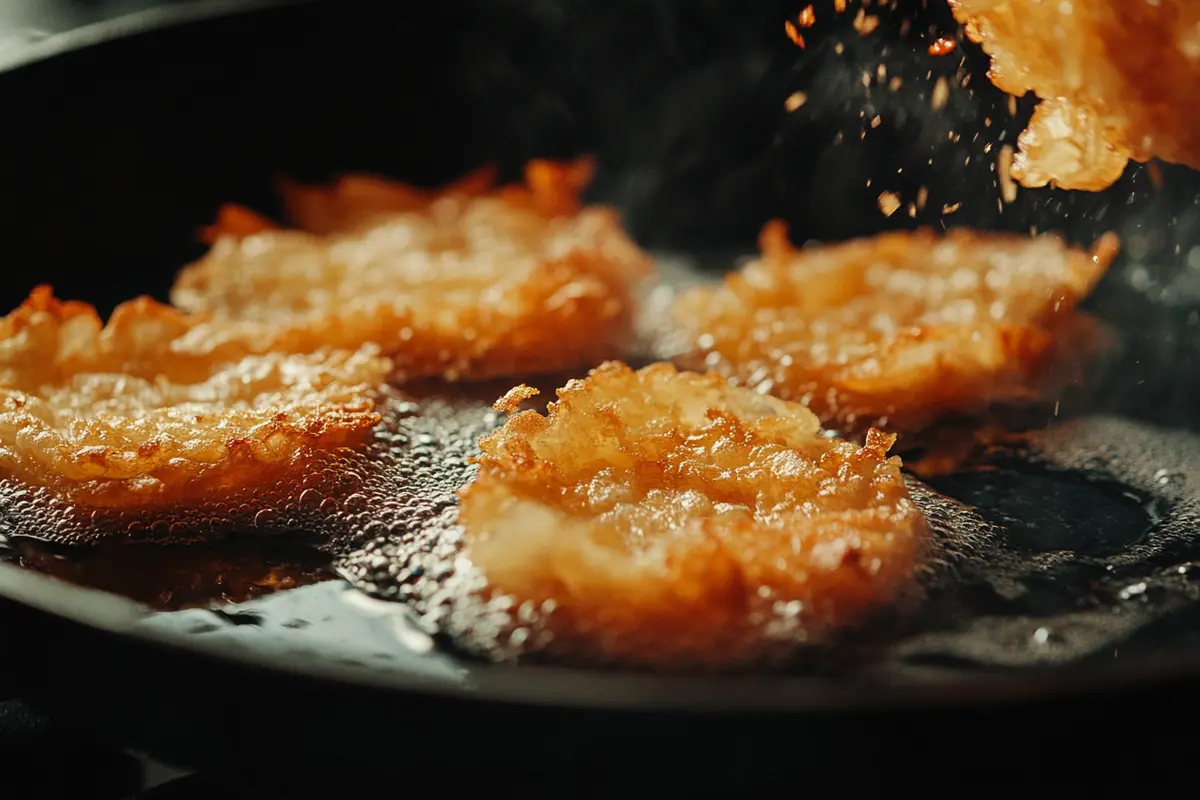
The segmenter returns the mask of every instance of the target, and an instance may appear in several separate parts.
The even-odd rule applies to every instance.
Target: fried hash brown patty
[[[145,297],[120,305],[105,326],[91,305],[54,299],[50,289],[42,286],[14,313],[0,320],[0,481],[42,491],[55,501],[86,509],[122,511],[215,502],[224,494],[262,490],[299,472],[316,471],[321,460],[364,440],[380,418],[374,396],[390,368],[372,345],[355,351],[322,351],[305,355],[247,355],[228,360],[202,349],[197,352],[188,336],[205,333],[203,323]]]
[[[864,448],[823,436],[817,418],[804,407],[728,385],[720,376],[680,372],[662,362],[637,371],[612,361],[560,389],[546,416],[533,411],[520,412],[482,441],[477,479],[461,492],[460,514],[467,556],[486,579],[491,592],[513,597],[515,604],[548,608],[546,651],[561,657],[643,664],[725,664],[749,661],[861,619],[866,612],[892,599],[911,574],[926,532],[922,515],[909,498],[897,459],[886,456],[893,437],[872,430]]]
[[[1019,96],[1031,91],[1042,99],[1027,130],[1019,137],[1020,148],[1013,165],[1013,176],[1026,187],[1053,185],[1066,189],[1103,190],[1119,178],[1128,160],[1146,161],[1154,157],[1200,169],[1200,4],[1193,0],[949,0],[957,19],[992,58],[990,77],[1004,91]]]
[[[589,161],[564,166],[537,160],[527,166],[525,184],[491,190],[488,173],[478,173],[445,190],[432,192],[362,176],[347,177],[331,188],[286,186],[285,203],[299,229],[278,229],[248,210],[228,206],[210,233],[216,241],[208,256],[182,271],[172,294],[173,302],[186,310],[207,312],[235,338],[253,343],[264,352],[309,352],[325,345],[351,349],[372,341],[393,359],[400,379],[438,375],[453,380],[550,371],[575,367],[616,355],[630,335],[634,285],[649,273],[649,262],[622,230],[614,210],[580,206],[578,195],[592,173]]]
[[[715,369],[738,382],[807,405],[827,422],[849,431],[873,423],[908,432],[944,413],[976,411],[989,403],[1033,399],[1053,353],[1056,334],[1070,324],[1076,306],[1105,272],[1118,247],[1115,236],[1104,236],[1089,253],[1069,248],[1055,236],[984,235],[957,229],[943,236],[927,231],[891,233],[835,245],[796,249],[781,222],[766,225],[760,237],[761,256],[714,287],[699,287],[681,295],[674,308],[675,321],[692,345],[681,361],[690,367]]]

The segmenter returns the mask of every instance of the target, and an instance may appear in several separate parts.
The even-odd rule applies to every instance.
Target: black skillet
[[[1090,305],[1123,334],[1124,354],[1095,393],[1060,413],[1120,414],[1126,447],[1175,440],[1147,481],[1188,482],[1199,356],[1200,293],[1192,293],[1189,243],[1197,243],[1196,179],[1184,170],[1164,168],[1161,187],[1139,166],[1102,196],[1023,191],[1015,204],[1002,205],[986,149],[1011,141],[1021,122],[983,78],[978,55],[967,46],[941,60],[924,55],[928,38],[955,30],[942,11],[911,8],[909,29],[887,21],[869,38],[823,22],[802,52],[781,34],[793,3],[584,1],[522,3],[481,0],[432,4],[192,4],[48,39],[6,63],[0,81],[0,239],[6,248],[0,300],[9,309],[37,282],[105,308],[138,293],[164,296],[174,270],[199,252],[194,233],[228,199],[272,211],[274,175],[311,179],[362,169],[433,185],[489,161],[511,174],[529,157],[597,153],[602,165],[594,194],[622,207],[632,230],[647,247],[697,253],[716,268],[732,263],[711,253],[749,251],[756,229],[770,216],[788,217],[796,238],[836,239],[915,224],[965,224],[1002,229],[1055,228],[1083,241],[1110,227],[1124,236],[1127,250]],[[1028,770],[1081,723],[1110,733],[1091,744],[1096,758],[1125,749],[1112,715],[1189,708],[1200,660],[1192,589],[1191,497],[1085,469],[1051,476],[1022,466],[982,483],[970,477],[946,481],[941,488],[978,506],[998,532],[997,554],[1035,553],[1017,567],[1018,597],[1002,597],[966,565],[963,589],[941,595],[941,642],[893,668],[847,674],[672,679],[530,666],[491,668],[443,653],[405,625],[397,606],[360,597],[338,581],[318,583],[236,605],[156,613],[117,592],[83,588],[19,566],[0,563],[2,661],[62,717],[175,763],[216,767],[278,780],[315,771],[390,792],[450,787],[474,775],[525,785],[563,769],[592,770],[596,784],[648,765],[676,766],[664,785],[851,763],[898,769],[911,757],[951,760],[999,756]],[[912,197],[925,186],[925,208],[887,218],[876,207],[880,190]],[[939,113],[928,109],[934,79],[975,75]],[[809,103],[789,114],[783,99],[804,90]],[[1176,427],[1164,437],[1145,433],[1145,423]],[[896,75],[905,78],[900,92],[882,88]],[[1075,624],[1073,647],[1054,650]]]

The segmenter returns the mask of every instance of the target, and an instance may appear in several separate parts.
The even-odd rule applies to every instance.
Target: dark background
[[[591,195],[620,205],[635,236],[648,247],[698,251],[751,249],[763,221],[784,216],[798,239],[840,239],[892,227],[972,225],[988,229],[1060,229],[1085,243],[1110,226],[1125,235],[1142,262],[1181,264],[1196,227],[1196,182],[1190,174],[1166,167],[1166,189],[1154,190],[1144,168],[1133,167],[1119,185],[1100,195],[1022,190],[1013,206],[1000,205],[994,170],[999,145],[1013,141],[1031,107],[1024,101],[1011,118],[1008,99],[985,80],[985,61],[969,44],[939,58],[926,51],[936,37],[958,35],[943,3],[902,0],[869,37],[852,29],[853,11],[835,16],[829,0],[815,2],[818,20],[802,50],[784,35],[783,21],[804,5],[796,0],[464,0],[418,5],[343,0],[244,26],[215,49],[201,27],[120,46],[117,58],[88,53],[0,77],[0,182],[16,189],[0,200],[0,230],[28,268],[1,287],[0,302],[11,307],[40,279],[106,307],[141,290],[163,296],[173,270],[197,254],[194,233],[224,200],[240,200],[273,211],[271,178],[280,173],[316,180],[346,170],[369,170],[432,185],[485,162],[498,162],[512,175],[527,158],[596,153],[602,166]],[[10,2],[2,12],[17,24],[52,29],[139,3]],[[925,209],[884,217],[877,198],[886,189],[910,204],[926,189]],[[945,109],[931,109],[933,85],[944,76],[952,89]],[[808,104],[789,114],[783,103],[795,90],[807,93]],[[307,16],[323,17],[319,25],[292,23]]]
[[[854,9],[836,16],[830,0],[814,2],[818,21],[801,49],[786,37],[783,23],[803,6],[792,0],[459,0],[418,4],[342,0],[310,3],[281,12],[184,26],[83,50],[0,75],[0,235],[7,249],[0,277],[0,307],[14,308],[36,283],[51,283],[62,297],[89,299],[102,310],[141,293],[164,299],[177,269],[202,253],[196,234],[224,201],[237,201],[276,214],[273,180],[280,175],[319,181],[347,171],[369,171],[434,186],[490,161],[514,178],[528,158],[596,154],[601,167],[589,195],[620,207],[633,234],[647,247],[701,253],[716,270],[730,267],[733,253],[752,251],[759,227],[774,216],[788,220],[794,240],[837,240],[897,227],[969,225],[987,230],[1057,230],[1084,244],[1109,228],[1121,234],[1124,254],[1087,305],[1126,334],[1127,355],[1092,398],[1101,408],[1173,425],[1198,427],[1191,390],[1200,380],[1200,183],[1193,172],[1163,164],[1160,186],[1137,164],[1110,190],[1096,194],[1022,189],[1012,205],[1001,204],[995,169],[999,148],[1014,141],[1033,105],[1025,99],[1014,105],[986,79],[986,58],[966,41],[940,58],[927,53],[933,40],[959,35],[942,0],[900,0],[869,36],[853,29]],[[913,204],[926,190],[924,209],[884,216],[877,198],[886,190]],[[945,108],[933,109],[930,97],[939,78],[950,87]],[[52,4],[26,4],[30,20],[55,18]],[[789,114],[784,102],[798,90],[809,102]]]

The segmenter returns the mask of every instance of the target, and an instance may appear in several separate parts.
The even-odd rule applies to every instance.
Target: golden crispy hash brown
[[[1116,251],[1116,238],[1108,234],[1088,253],[1067,247],[1059,238],[986,235],[957,229],[944,236],[928,231],[892,233],[835,245],[797,249],[789,242],[784,224],[768,223],[760,237],[762,256],[714,287],[700,287],[683,294],[675,303],[675,320],[693,345],[681,361],[691,367],[715,369],[741,383],[807,405],[825,420],[849,431],[872,423],[907,432],[943,413],[972,412],[992,402],[1033,399],[1050,361],[1056,333],[1074,318],[1076,305],[1103,275]]]
[[[89,304],[56,300],[48,287],[40,287],[21,307],[0,321],[0,476],[47,489],[61,498],[92,507],[118,507],[178,503],[227,488],[249,486],[291,469],[302,468],[314,451],[357,443],[379,419],[372,395],[388,373],[389,365],[371,346],[354,352],[322,351],[307,355],[268,354],[240,356],[232,360],[188,348],[188,336],[203,333],[204,323],[144,297],[118,306],[106,326]]]
[[[1021,135],[1012,173],[1023,186],[1036,187],[1050,183],[1065,189],[1103,190],[1119,178],[1128,160],[1146,161],[1155,158],[1200,168],[1200,39],[1200,2],[1189,0],[949,0],[966,33],[992,57],[991,78],[1000,89],[1017,96],[1032,91],[1042,99],[1027,130]]]
[[[634,285],[649,272],[648,260],[624,233],[612,209],[580,206],[579,194],[591,173],[590,161],[564,165],[536,160],[527,166],[525,184],[491,189],[489,173],[477,173],[442,191],[423,190],[364,176],[347,176],[331,188],[286,186],[284,202],[299,230],[275,228],[258,215],[236,207],[226,208],[206,235],[216,243],[206,257],[181,272],[171,298],[182,309],[210,314],[229,341],[245,342],[262,352],[309,352],[323,346],[353,349],[367,342],[379,344],[394,361],[399,378],[441,375],[450,379],[471,379],[572,368],[616,354],[630,335]]]
[[[594,163],[589,159],[583,158],[573,162],[561,163],[535,159],[526,165],[523,183],[496,187],[494,168],[480,169],[441,189],[423,189],[370,175],[354,174],[342,177],[332,187],[304,186],[285,181],[281,184],[288,219],[300,229],[319,234],[345,233],[370,227],[380,219],[397,213],[428,212],[435,203],[447,197],[500,199],[509,207],[528,210],[546,218],[569,216],[584,210],[579,196],[594,176]]]
[[[896,459],[886,456],[893,437],[872,430],[864,448],[823,436],[817,418],[802,406],[730,386],[718,376],[680,372],[661,362],[638,371],[610,361],[560,390],[546,417],[532,410],[513,415],[501,429],[482,439],[477,479],[461,492],[460,518],[465,530],[466,554],[487,580],[491,592],[553,610],[545,622],[553,636],[546,650],[557,655],[644,664],[729,663],[753,660],[772,648],[812,639],[832,627],[856,622],[868,611],[893,598],[909,577],[924,540],[924,519],[910,499]]]

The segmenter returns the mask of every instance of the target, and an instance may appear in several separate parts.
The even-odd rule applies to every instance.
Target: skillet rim
[[[538,666],[470,665],[467,686],[396,669],[354,667],[325,658],[295,659],[269,649],[231,648],[227,643],[167,629],[137,625],[153,612],[148,607],[118,595],[76,585],[14,565],[0,563],[0,597],[71,623],[136,643],[208,660],[351,687],[420,695],[447,700],[494,702],[585,711],[789,715],[812,712],[990,707],[1027,701],[1070,699],[1121,688],[1135,688],[1159,681],[1194,680],[1200,675],[1200,656],[1150,658],[1088,666],[1075,665],[932,681],[842,681],[791,676],[679,677],[611,673]],[[78,51],[183,25],[312,5],[317,0],[203,0],[188,5],[155,7],[52,34],[37,41],[0,50],[0,77]]]
[[[0,50],[0,75],[34,65],[73,52],[113,41],[189,24],[311,4],[316,0],[197,0],[189,4],[169,6],[157,6],[120,15],[74,28],[49,34],[32,42],[15,44]]]
[[[230,640],[206,638],[183,630],[138,624],[156,615],[149,607],[115,594],[77,585],[12,564],[0,563],[0,597],[34,610],[132,643],[210,661],[349,688],[419,695],[432,699],[529,706],[581,712],[791,716],[796,714],[907,711],[1006,707],[1024,702],[1072,700],[1121,689],[1140,689],[1154,683],[1195,681],[1200,672],[1200,657],[1149,657],[1098,665],[1069,665],[923,680],[844,680],[794,676],[661,676],[540,666],[461,663],[467,678],[461,683],[398,669],[350,665],[325,655],[294,658],[274,647],[240,647]]]

